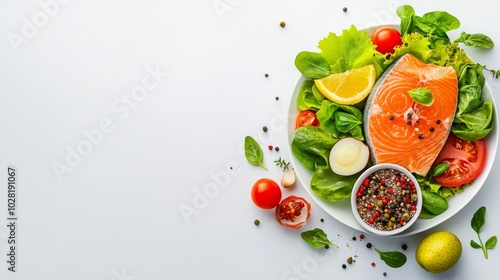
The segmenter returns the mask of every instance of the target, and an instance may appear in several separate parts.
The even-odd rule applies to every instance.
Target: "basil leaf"
[[[347,133],[352,129],[362,123],[359,119],[352,115],[344,112],[337,112],[335,115],[335,124],[337,128],[340,132]]]
[[[431,171],[430,175],[433,177],[440,175],[446,171],[449,168],[450,164],[448,163],[443,163],[436,165]]]
[[[497,242],[497,237],[495,236],[490,237],[486,242],[485,245],[486,249],[492,249],[496,246]]]
[[[434,102],[434,98],[430,90],[424,87],[420,87],[409,91],[408,92],[413,101],[417,103],[427,107],[431,106]]]
[[[485,223],[486,207],[482,206],[475,212],[472,219],[471,220],[471,226],[475,232],[479,234],[480,230]]]
[[[382,260],[390,267],[394,268],[398,268],[402,266],[406,263],[407,259],[406,255],[402,253],[397,251],[387,252],[383,252],[375,248],[375,250],[379,253],[381,260]]]
[[[465,32],[462,32],[459,38],[456,39],[455,42],[460,42],[465,44],[466,46],[480,48],[490,49],[494,47],[494,43],[491,38],[483,34],[478,33],[474,34],[469,34]]]
[[[329,64],[325,57],[318,53],[305,51],[302,51],[296,56],[295,63],[296,68],[306,77],[313,79],[318,79],[323,78],[331,74],[331,69]]]
[[[301,235],[302,239],[312,247],[315,248],[320,248],[325,246],[326,245],[332,245],[338,248],[338,245],[332,243],[328,238],[326,234],[323,230],[319,228],[315,228],[315,229],[307,231],[302,232]]]
[[[244,145],[245,151],[245,156],[248,162],[253,165],[260,166],[267,170],[267,169],[263,164],[263,154],[262,150],[256,140],[250,136],[246,136],[245,139]]]
[[[318,168],[313,174],[311,179],[310,186],[311,190],[322,199],[328,202],[334,202],[342,200],[350,197],[352,189],[354,185],[359,174],[355,175],[347,176],[341,176],[334,173],[329,166],[327,166],[322,168]]]
[[[477,249],[481,248],[481,245],[476,242],[473,240],[470,241],[470,246],[475,249]]]

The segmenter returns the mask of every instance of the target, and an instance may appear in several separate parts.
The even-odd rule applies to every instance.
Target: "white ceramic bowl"
[[[367,168],[357,180],[353,188],[351,196],[351,208],[356,221],[367,231],[374,234],[382,236],[387,236],[399,234],[411,227],[417,220],[422,208],[422,195],[420,187],[416,179],[407,169],[395,164],[378,164]],[[366,193],[366,189],[363,185],[364,180],[369,177],[374,173],[381,170],[395,170],[395,171],[403,174],[411,180],[414,184],[417,197],[416,208],[413,216],[403,225],[390,230],[386,229],[378,229],[374,227],[380,222],[381,217],[376,219],[373,225],[362,219],[358,210],[358,199],[357,193],[361,187],[365,188],[365,195]],[[378,198],[378,203],[385,206],[387,204],[382,204],[382,198]],[[375,205],[370,212],[381,212],[375,211],[378,207]],[[383,183],[387,187],[389,182]],[[391,194],[383,194],[386,196],[391,196]],[[397,226],[399,221],[394,222]],[[397,192],[399,191],[394,191],[394,196]],[[394,189],[399,189],[399,187],[395,187]],[[388,192],[385,188],[383,191]]]

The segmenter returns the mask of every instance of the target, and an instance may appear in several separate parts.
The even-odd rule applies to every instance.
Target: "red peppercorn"
[[[380,184],[383,184],[381,185],[385,184],[385,181],[384,180],[380,180]]]
[[[271,146],[270,144],[268,147],[269,150],[272,150],[273,148],[272,144]]]
[[[359,238],[360,236],[360,239],[364,239],[365,237],[365,235],[364,234],[360,234]]]
[[[368,186],[369,186],[370,181],[367,177],[363,182],[363,186],[367,187]]]
[[[372,267],[375,267],[376,265],[373,261],[371,264]]]
[[[374,219],[370,219],[369,222],[370,224],[374,224],[375,220]]]

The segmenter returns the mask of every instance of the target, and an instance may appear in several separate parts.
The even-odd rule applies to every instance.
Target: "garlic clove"
[[[281,185],[285,188],[292,188],[295,186],[296,180],[296,175],[294,170],[287,170],[283,175],[281,181]]]

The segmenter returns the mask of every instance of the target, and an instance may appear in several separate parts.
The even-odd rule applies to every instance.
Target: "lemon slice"
[[[320,92],[328,99],[336,103],[344,105],[352,105],[361,102],[371,91],[376,80],[376,72],[374,64],[369,65],[339,73],[335,73],[323,78],[315,80],[315,84]]]

